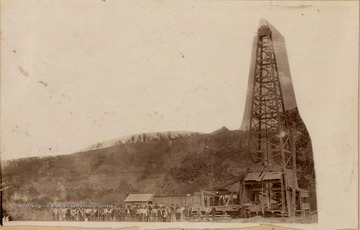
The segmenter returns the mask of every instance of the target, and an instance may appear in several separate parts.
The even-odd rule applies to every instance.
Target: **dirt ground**
[[[227,222],[248,223],[291,223],[306,224],[317,223],[318,221],[317,214],[312,214],[304,217],[300,216],[294,217],[266,217],[258,216],[247,218],[239,218],[235,219],[227,220]]]

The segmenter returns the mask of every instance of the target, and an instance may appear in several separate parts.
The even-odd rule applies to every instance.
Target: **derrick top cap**
[[[272,33],[269,26],[265,25],[264,25],[259,28],[257,33],[259,37],[269,35],[273,34]]]

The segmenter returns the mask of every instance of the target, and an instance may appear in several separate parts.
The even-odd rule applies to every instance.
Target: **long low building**
[[[201,206],[201,195],[196,193],[195,194],[177,195],[165,195],[161,196],[161,195],[154,196],[154,198],[155,204],[159,205],[163,205],[169,207],[173,205],[183,207],[190,205],[190,206],[197,207]]]
[[[133,206],[140,206],[142,207],[152,205],[156,205],[170,207],[173,205],[176,206],[184,207],[188,205],[194,206],[197,207],[201,206],[201,197],[200,193],[194,193],[196,194],[174,195],[164,195],[144,194],[129,194],[125,201],[126,206],[132,205]]]

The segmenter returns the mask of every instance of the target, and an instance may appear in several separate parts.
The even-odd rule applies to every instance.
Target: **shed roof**
[[[271,180],[281,180],[282,176],[282,172],[281,170],[279,171],[265,171],[253,172],[249,172],[244,179],[244,181],[255,181],[257,182]],[[287,184],[288,187],[292,188],[293,186],[292,179],[293,181],[293,171],[289,169],[286,169],[285,177]],[[296,179],[295,182],[295,189],[299,189],[297,180]],[[261,168],[256,168],[259,169]]]
[[[262,180],[280,180],[282,176],[282,172],[264,172],[264,174]]]
[[[153,198],[153,194],[129,194],[127,198],[126,197],[125,202],[144,202],[151,201]]]
[[[254,172],[252,173],[248,173],[244,179],[244,181],[260,181],[262,180],[262,176],[263,176],[262,172]]]
[[[247,174],[244,180],[245,181],[256,181],[258,182],[268,180],[280,180],[282,176],[282,172],[272,172],[269,171],[265,172],[252,172]]]

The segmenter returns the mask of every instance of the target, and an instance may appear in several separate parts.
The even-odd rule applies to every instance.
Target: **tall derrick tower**
[[[248,187],[250,192],[261,190],[266,198],[266,202],[269,209],[276,198],[282,204],[279,208],[284,215],[290,215],[293,208],[291,199],[290,188],[296,189],[297,185],[296,172],[291,170],[293,163],[292,159],[295,149],[292,149],[292,140],[286,118],[284,103],[281,87],[271,31],[269,25],[263,25],[258,29],[257,34],[256,52],[250,115],[249,134],[248,149],[250,158],[254,164],[249,168],[247,176],[244,181]]]
[[[263,26],[258,29],[258,38],[256,52],[255,71],[254,78],[250,120],[250,134],[249,143],[250,157],[254,163],[259,163],[265,166],[270,166],[274,165],[283,166],[287,166],[292,156],[291,151],[291,144],[287,133],[288,128],[286,120],[284,104],[279,77],[277,65],[272,38],[272,32],[268,26]]]

